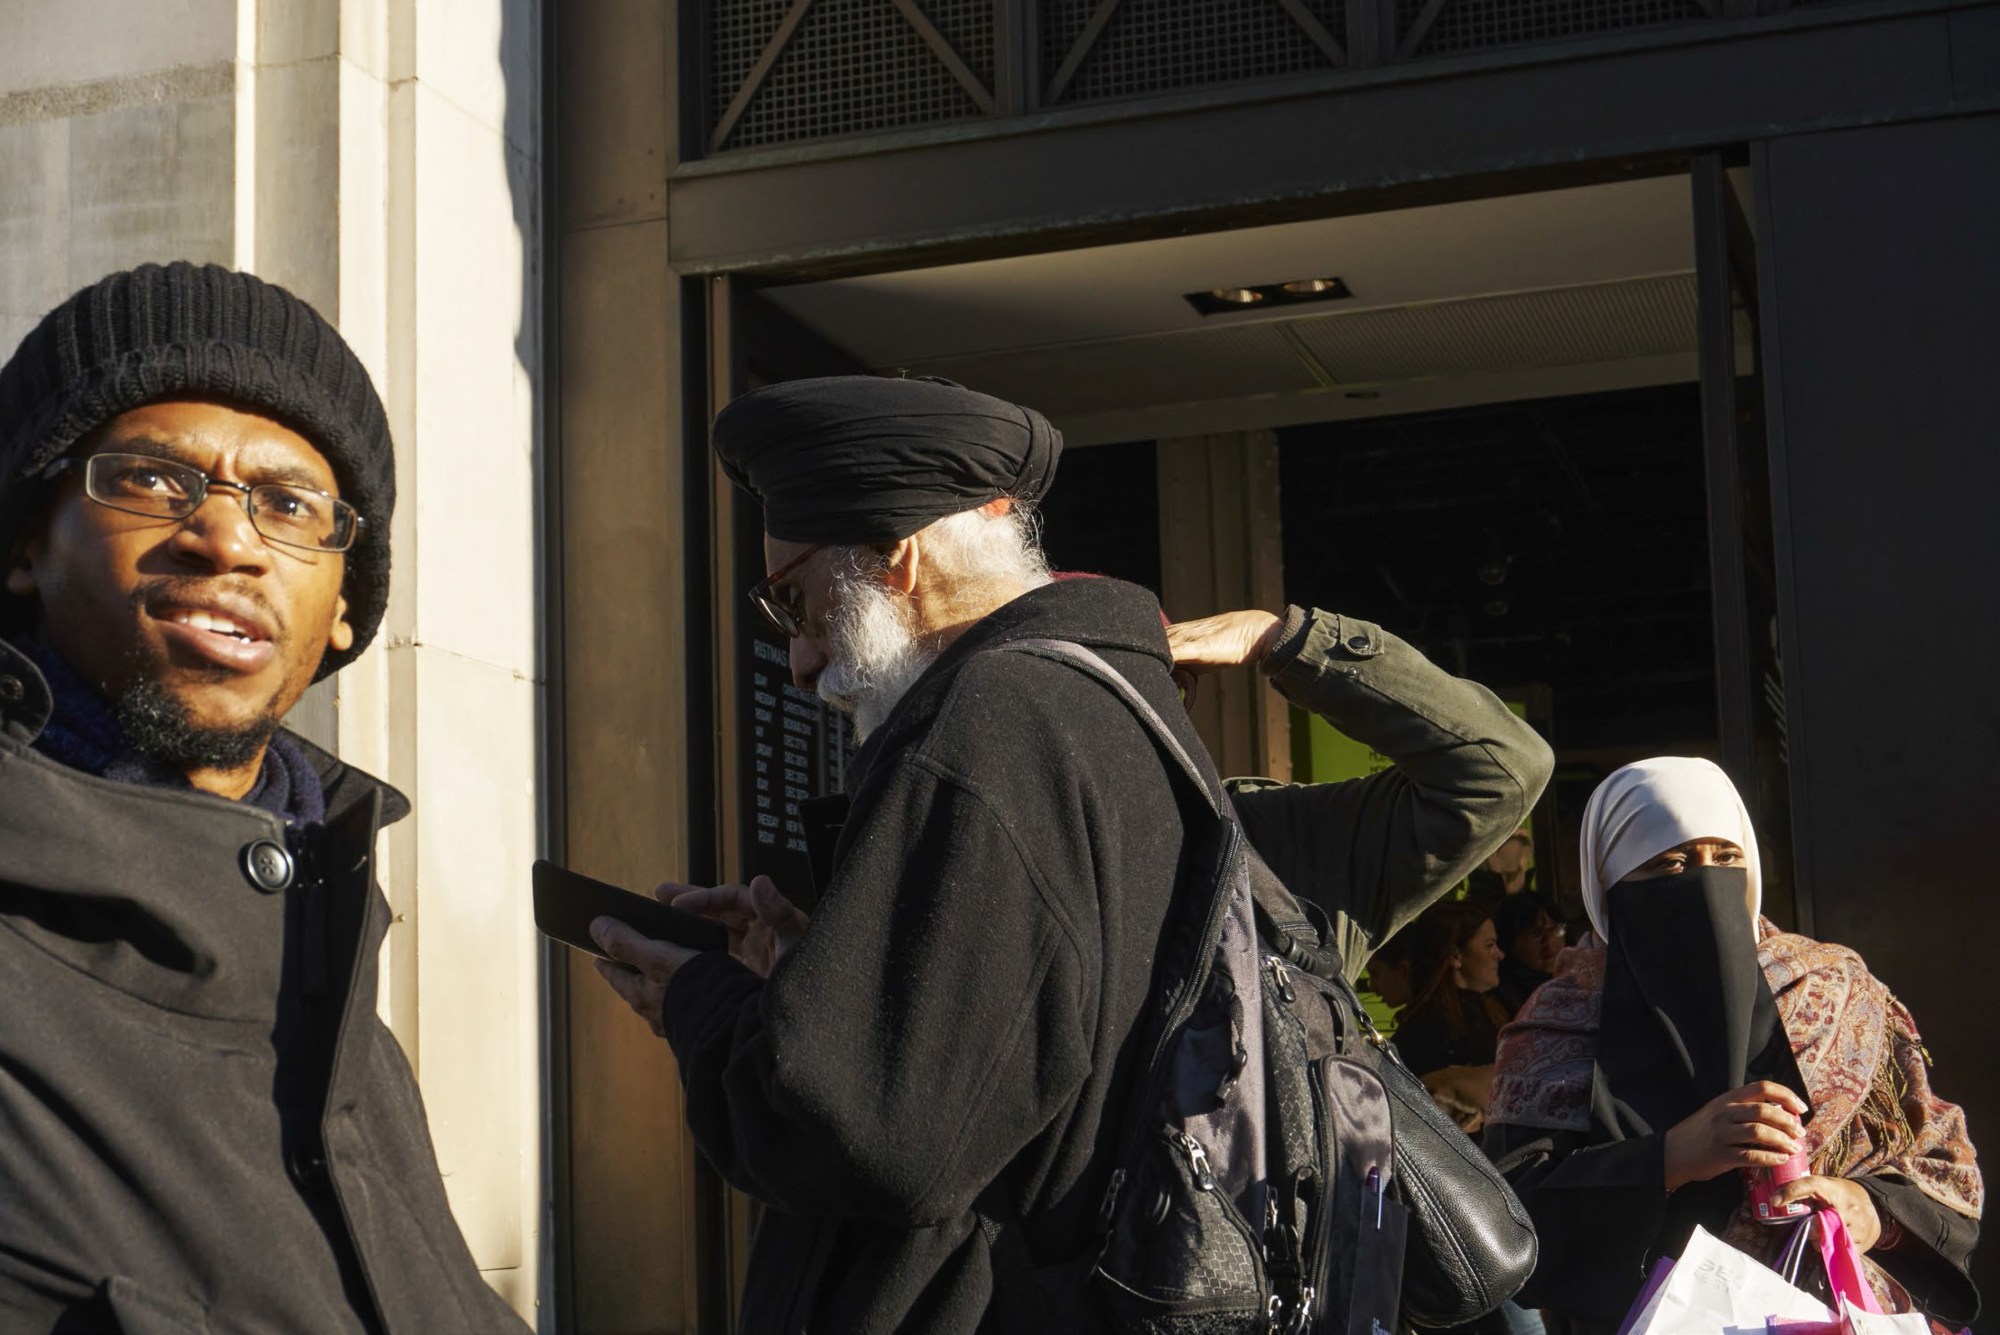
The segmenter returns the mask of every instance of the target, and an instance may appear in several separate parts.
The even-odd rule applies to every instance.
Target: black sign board
[[[744,749],[740,765],[744,876],[769,875],[781,890],[803,903],[811,897],[812,879],[798,804],[805,799],[840,793],[851,747],[848,721],[813,694],[791,684],[786,645],[753,613],[743,618],[744,634],[739,657],[742,678],[740,735]]]

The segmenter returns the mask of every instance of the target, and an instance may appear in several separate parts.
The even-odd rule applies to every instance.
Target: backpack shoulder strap
[[[1236,814],[1211,766],[1200,766],[1152,705],[1127,678],[1096,653],[1075,642],[1050,638],[1026,638],[997,644],[994,649],[1023,652],[1066,663],[1090,675],[1120,696],[1164,750],[1174,757],[1185,777],[1199,790],[1218,819],[1235,821]],[[1258,926],[1269,942],[1296,966],[1323,978],[1345,980],[1338,954],[1325,948],[1323,935],[1302,904],[1244,840]]]
[[[1063,662],[1092,676],[1116,693],[1147,728],[1158,744],[1174,758],[1185,777],[1202,793],[1212,812],[1219,818],[1228,818],[1231,813],[1218,779],[1213,776],[1213,768],[1200,766],[1154,707],[1125,676],[1095,652],[1076,642],[1050,638],[1025,638],[996,644],[993,651],[1015,651]]]
[[[1182,778],[1201,795],[1212,817],[1219,823],[1234,823],[1234,813],[1219,778],[1199,764],[1152,705],[1123,674],[1090,649],[1071,641],[1048,638],[1023,638],[997,644],[986,652],[1014,651],[1063,663],[1090,676],[1118,696],[1138,718],[1159,747],[1172,757]],[[1008,1199],[1002,1182],[990,1183],[973,1202],[974,1215],[998,1266],[1020,1267],[1027,1258],[1020,1217]],[[1145,1129],[1145,1110],[1138,1100],[1139,1092],[1151,1085],[1155,1070],[1140,1071],[1140,1089],[1133,1091],[1121,1138],[1124,1147],[1103,1205],[1101,1223],[1108,1237],[1114,1203],[1133,1152]],[[1204,975],[1211,965],[1198,953],[1193,967]],[[1165,1055],[1155,1053],[1156,1064]]]

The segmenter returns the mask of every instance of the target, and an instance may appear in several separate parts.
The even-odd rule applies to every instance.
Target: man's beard
[[[828,665],[816,681],[819,697],[851,716],[857,742],[881,724],[938,655],[920,644],[910,625],[910,605],[865,573],[851,575],[837,574],[835,607],[829,618]]]
[[[143,677],[117,697],[113,708],[124,741],[134,752],[181,771],[242,769],[258,760],[282,721],[270,713],[228,728],[199,725],[188,706],[156,681]]]

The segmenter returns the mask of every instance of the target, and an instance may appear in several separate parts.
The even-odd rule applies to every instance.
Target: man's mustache
[[[262,623],[270,630],[272,641],[283,641],[287,636],[289,628],[284,617],[253,581],[225,576],[161,576],[147,580],[138,586],[129,597],[128,604],[136,612],[143,612],[154,606],[182,602],[201,603],[221,599],[242,604],[254,609]]]

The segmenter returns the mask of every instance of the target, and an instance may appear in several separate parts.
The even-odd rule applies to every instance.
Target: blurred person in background
[[[1494,994],[1511,1017],[1521,1008],[1533,991],[1552,976],[1556,959],[1564,947],[1564,931],[1538,891],[1528,891],[1507,898],[1493,911],[1496,934],[1503,956],[1499,968],[1500,983]]]
[[[1499,905],[1510,897],[1534,890],[1536,886],[1533,835],[1524,827],[1517,830],[1467,878],[1464,898],[1483,907],[1488,914],[1496,911]]]
[[[1361,983],[1360,997],[1382,1036],[1393,1038],[1402,1013],[1413,997],[1413,962],[1414,934],[1408,927],[1389,937],[1368,959]]]
[[[1500,982],[1501,954],[1493,921],[1476,905],[1447,901],[1431,906],[1414,925],[1413,960],[1414,996],[1399,1022],[1395,1043],[1406,1064],[1419,1075],[1465,1130],[1474,1131],[1481,1125],[1489,1091],[1498,1032],[1509,1017],[1493,995]]]

